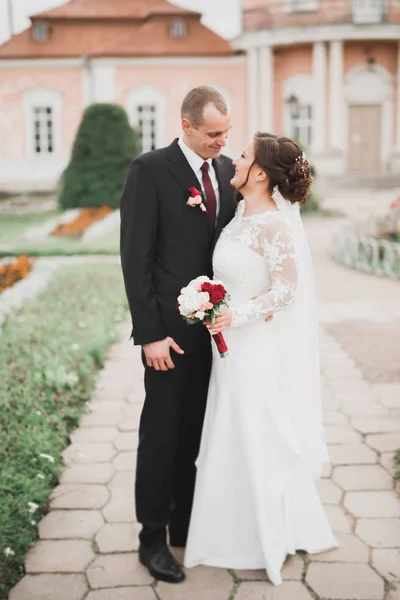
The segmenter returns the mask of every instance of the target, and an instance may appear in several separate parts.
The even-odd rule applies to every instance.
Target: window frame
[[[37,160],[50,159],[60,157],[61,153],[61,113],[62,103],[60,94],[58,92],[44,88],[34,88],[25,93],[23,97],[23,103],[25,115],[26,145],[27,155]],[[44,109],[42,108],[51,109],[52,123],[53,152],[37,152],[36,138],[37,132],[36,121],[37,123],[37,109]]]
[[[297,13],[304,13],[317,12],[319,9],[319,0],[284,0],[284,8],[285,12],[290,14]]]
[[[188,30],[187,23],[184,19],[180,18],[175,18],[170,22],[169,27],[169,32],[171,37],[175,39],[182,39],[188,36]]]
[[[156,122],[155,129],[155,148],[162,148],[165,144],[165,132],[166,110],[166,97],[164,92],[151,84],[139,86],[130,91],[127,96],[127,110],[132,128],[138,129],[139,123],[139,113],[138,108],[141,106],[151,106],[155,107],[154,113]],[[142,152],[147,151],[143,148]]]

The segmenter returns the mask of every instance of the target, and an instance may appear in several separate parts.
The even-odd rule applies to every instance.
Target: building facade
[[[400,173],[400,0],[243,0],[243,34],[229,43],[202,25],[198,13],[177,7],[164,0],[71,0],[66,5],[31,17],[31,27],[0,46],[0,191],[53,189],[67,163],[84,108],[94,102],[116,102],[125,108],[132,124],[140,130],[144,152],[165,145],[180,134],[180,104],[186,92],[197,85],[208,84],[220,90],[231,105],[235,123],[226,152],[232,156],[237,154],[257,129],[278,132],[297,138],[306,148],[319,174],[332,177],[367,173],[381,177]]]
[[[206,84],[214,86],[226,96],[235,115],[247,115],[246,57],[235,52],[227,41],[200,24],[201,15],[172,5],[165,0],[71,0],[66,4],[53,10],[32,16],[32,26],[0,47],[0,190],[16,190],[53,189],[68,161],[75,136],[85,107],[94,102],[116,102],[126,109],[131,123],[141,132],[143,152],[166,145],[180,134],[180,105],[185,94],[195,86]],[[228,152],[237,152],[247,135],[245,118],[239,120],[229,140]]]
[[[378,174],[400,173],[400,1],[394,0],[244,0],[244,33],[235,43],[235,47],[247,53],[248,63],[248,133],[258,128],[280,132],[299,139],[307,148],[319,172],[327,175],[366,174]]]

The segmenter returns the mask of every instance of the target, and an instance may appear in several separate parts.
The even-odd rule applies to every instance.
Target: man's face
[[[190,148],[204,160],[218,158],[226,144],[227,137],[232,125],[232,119],[229,110],[225,116],[212,104],[207,104],[204,110],[202,124],[196,128],[186,119],[182,119],[182,126],[185,136],[185,141]]]

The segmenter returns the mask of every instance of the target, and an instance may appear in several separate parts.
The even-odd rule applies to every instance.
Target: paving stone
[[[130,432],[139,430],[139,420],[135,417],[126,417],[118,423],[118,429],[121,431],[128,431]]]
[[[388,593],[386,597],[386,600],[400,600],[400,581],[397,582],[392,584],[392,588]]]
[[[362,443],[349,443],[351,444],[330,445],[328,446],[330,460],[333,465],[362,464],[376,464],[377,460],[377,456],[376,452],[364,444]]]
[[[394,452],[388,452],[390,453],[385,453],[381,454],[381,458],[380,458],[382,466],[394,477],[396,469],[394,460],[395,454]]]
[[[317,488],[321,501],[325,504],[332,504],[337,505],[340,503],[342,495],[342,491],[333,481],[326,479],[322,479],[317,482]]]
[[[84,572],[95,556],[91,546],[91,542],[86,540],[71,540],[47,541],[39,541],[35,547],[29,551],[26,557],[26,573],[55,573],[59,572],[64,574]]]
[[[137,419],[138,424],[139,423],[142,410],[142,406],[140,404],[136,403],[127,403],[123,411],[124,415],[128,417]]]
[[[108,589],[99,590],[95,591],[91,591],[85,600],[157,600],[154,590],[150,587],[146,586],[147,587],[128,587]]]
[[[333,532],[336,534],[339,533],[351,533],[352,529],[352,521],[350,517],[346,514],[340,506],[329,505],[325,505],[324,509]]]
[[[127,522],[129,523],[106,523],[96,536],[96,541],[99,547],[100,553],[130,552],[138,550],[139,544],[138,536],[141,526],[137,523]]]
[[[281,586],[276,587],[268,583],[256,582],[246,582],[241,584],[238,592],[234,600],[311,600],[311,596],[302,583],[292,581],[294,582],[286,582]],[[214,600],[214,596],[209,595],[210,600]],[[162,600],[165,600],[162,595]]]
[[[360,435],[356,432],[348,425],[326,425],[325,428],[327,440],[329,444],[339,444],[356,443],[360,441]]]
[[[323,478],[331,478],[333,467],[331,464],[325,463],[323,466],[321,474],[322,479]]]
[[[118,430],[116,426],[100,426],[96,427],[85,427],[77,429],[71,433],[69,437],[73,443],[83,442],[86,443],[91,443],[110,442],[114,440],[118,434]]]
[[[40,575],[27,575],[10,591],[9,600],[82,600],[85,596],[88,590],[86,579],[84,575],[53,575],[44,574]]]
[[[384,578],[389,581],[400,581],[400,548],[395,549],[376,549],[372,550],[372,565],[379,573]]]
[[[111,460],[116,454],[116,450],[111,442],[100,443],[86,443],[79,442],[70,444],[63,453],[63,457],[65,465],[74,464],[79,464],[83,463],[88,464],[112,461]]]
[[[308,583],[322,600],[382,600],[384,595],[384,582],[368,565],[349,563],[350,564],[338,563],[319,563],[313,562],[309,568],[306,579]]]
[[[91,412],[85,415],[80,421],[79,426],[82,427],[109,426],[118,425],[122,417],[123,419],[123,414],[122,410],[118,409],[117,410],[98,412]]]
[[[108,463],[99,463],[95,464],[74,464],[68,467],[62,474],[59,481],[63,484],[77,483],[92,484],[106,484],[112,477],[114,473],[112,466]]]
[[[381,452],[393,452],[397,450],[400,446],[400,434],[396,433],[387,433],[385,434],[370,434],[366,436],[366,441],[367,445]]]
[[[131,432],[120,432],[117,436],[114,441],[114,445],[119,452],[124,451],[129,451],[136,450],[138,446],[138,433],[136,430]]]
[[[328,411],[324,411],[323,416],[323,420],[324,424],[329,425],[344,425],[348,423],[348,418],[342,413],[338,411],[334,411],[330,410]]]
[[[301,580],[304,567],[304,561],[297,555],[295,556],[289,556],[284,565],[282,571],[282,579],[286,581],[293,580]],[[236,577],[242,581],[267,581],[266,570],[235,570]]]
[[[125,403],[123,398],[116,400],[110,400],[108,394],[104,396],[100,397],[93,396],[91,400],[87,403],[87,407],[89,411],[94,413],[101,412],[108,412],[116,410],[121,410],[125,407]]]
[[[393,408],[400,408],[400,384],[373,384],[373,388],[379,398],[380,402],[386,406]]]
[[[135,479],[132,472],[117,472],[107,486],[112,492],[118,490],[125,496],[133,496],[134,494]]]
[[[333,480],[346,491],[369,490],[388,490],[393,489],[393,484],[392,477],[379,465],[359,465],[355,466],[337,466],[334,471],[333,476]]]
[[[393,491],[363,491],[361,492],[349,492],[345,495],[344,504],[349,511],[357,517],[372,518],[383,517],[381,518],[396,517],[400,517],[400,503]]]
[[[149,585],[154,581],[148,572],[139,562],[138,553],[131,553],[127,554],[116,554],[98,555],[87,571],[87,575],[89,583],[92,589],[118,587],[138,585]]]
[[[103,517],[99,511],[93,510],[77,511],[79,510],[52,510],[40,521],[38,527],[40,539],[92,539],[101,528],[104,523]]]
[[[340,547],[323,553],[312,555],[309,557],[312,562],[355,563],[368,563],[369,554],[368,547],[353,534],[343,533],[335,533],[336,539]]]
[[[63,484],[56,487],[50,495],[50,509],[98,509],[103,507],[106,503],[109,497],[109,492],[105,486],[97,485],[73,484]]]
[[[134,472],[136,468],[137,455],[136,451],[132,451],[128,452],[122,452],[117,455],[114,459],[113,464],[115,471],[119,472],[124,471]]]
[[[370,417],[374,416],[378,417],[383,417],[388,416],[388,412],[387,408],[378,403],[374,401],[367,402],[363,401],[355,401],[353,402],[343,403],[341,406],[341,411],[345,414],[350,417],[364,417],[368,416]]]
[[[117,493],[113,493],[110,501],[103,510],[103,515],[106,521],[112,523],[128,522],[132,523],[137,521],[135,509],[135,504],[133,494],[132,496],[126,497]]]
[[[393,518],[376,519],[368,518],[369,519],[362,518],[358,520],[356,527],[356,534],[366,543],[372,547],[389,548],[400,548],[400,520]]]
[[[352,426],[358,431],[363,434],[374,433],[400,432],[400,422],[392,418],[391,419],[379,418],[373,418],[352,418]]]
[[[226,570],[208,567],[197,567],[186,570],[186,580],[181,583],[177,586],[160,581],[157,585],[157,593],[161,600],[227,600],[233,587],[234,583],[232,578]]]

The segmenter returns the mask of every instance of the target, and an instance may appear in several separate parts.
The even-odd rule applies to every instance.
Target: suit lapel
[[[201,186],[196,175],[183,154],[176,140],[168,147],[169,170],[184,190],[186,202],[190,195],[189,190],[190,187],[194,187],[201,192],[204,204],[207,205],[207,201],[201,189]],[[213,228],[209,215],[201,211],[200,207],[192,208],[188,206],[188,210],[193,210],[199,213],[199,217],[206,225],[211,232]]]

